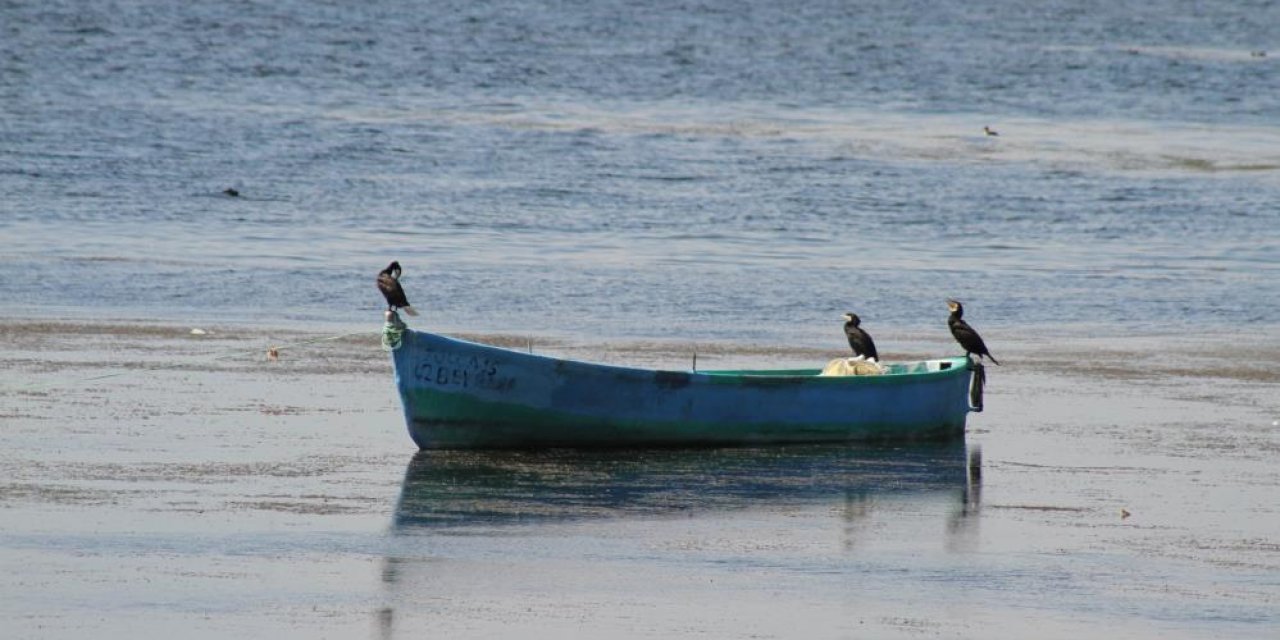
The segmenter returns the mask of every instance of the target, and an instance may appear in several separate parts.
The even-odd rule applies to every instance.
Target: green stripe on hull
[[[408,393],[403,399],[406,407],[410,435],[420,448],[588,447],[713,445],[730,446],[772,443],[807,443],[853,441],[868,442],[941,440],[964,436],[965,414],[958,414],[953,420],[906,426],[899,422],[880,424],[772,424],[728,425],[721,423],[639,421],[578,415],[505,403],[482,401],[466,395],[419,389]]]

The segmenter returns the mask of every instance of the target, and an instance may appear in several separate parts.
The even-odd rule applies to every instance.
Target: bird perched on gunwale
[[[864,330],[860,328],[860,318],[850,311],[843,316],[846,321],[844,329],[849,345],[855,356],[862,356],[869,360],[878,360],[878,354],[874,342],[869,334]]]
[[[399,282],[402,269],[398,261],[393,261],[377,275],[377,286],[388,303],[388,311],[393,311],[399,307],[412,316],[418,316],[417,311],[412,308]]]
[[[992,356],[980,335],[962,319],[963,313],[963,305],[958,301],[948,299],[947,303],[951,313],[948,319],[948,325],[953,336],[956,340],[966,351],[966,356],[977,354],[981,360],[984,356],[989,358],[998,366],[999,362]]]

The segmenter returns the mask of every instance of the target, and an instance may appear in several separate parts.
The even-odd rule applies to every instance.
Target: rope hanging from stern
[[[972,371],[969,402],[971,411],[976,412],[983,412],[983,394],[986,381],[985,370],[984,365],[980,362],[973,362],[971,359],[971,369]]]

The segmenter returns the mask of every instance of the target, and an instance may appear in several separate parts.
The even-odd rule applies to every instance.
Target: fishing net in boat
[[[819,375],[826,376],[882,375],[886,370],[878,363],[872,360],[867,360],[861,357],[840,358],[829,361]]]

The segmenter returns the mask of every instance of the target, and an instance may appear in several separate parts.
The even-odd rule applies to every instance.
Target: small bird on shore
[[[860,318],[850,311],[843,316],[846,321],[844,329],[849,345],[855,356],[862,356],[869,360],[878,360],[878,354],[874,342],[869,334],[864,330],[860,328]]]
[[[983,126],[983,130],[986,136],[999,136],[999,133],[988,126]]]
[[[984,356],[989,358],[997,365],[1001,364],[990,353],[981,336],[962,319],[963,313],[963,305],[958,301],[948,299],[947,303],[951,313],[948,319],[948,325],[953,336],[956,340],[966,351],[966,356],[977,354],[981,360]]]
[[[408,315],[417,316],[417,311],[412,308],[399,282],[402,269],[398,261],[393,261],[377,275],[377,286],[388,303],[388,311],[393,311],[398,308],[403,309]]]

